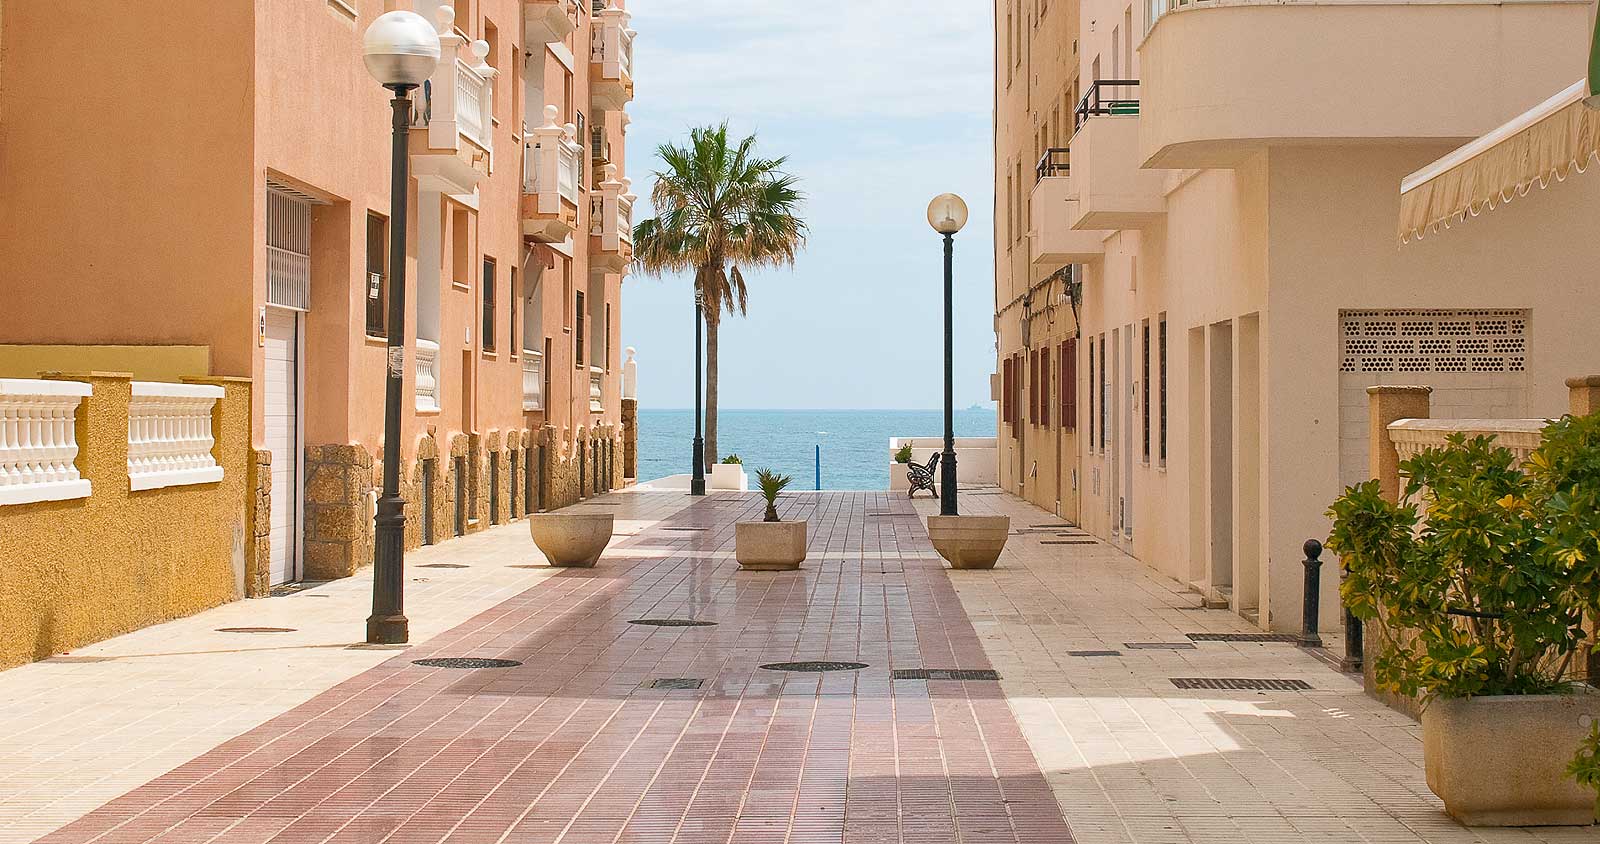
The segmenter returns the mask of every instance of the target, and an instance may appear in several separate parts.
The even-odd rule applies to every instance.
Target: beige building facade
[[[1589,7],[1583,3],[1250,3],[1081,0],[1076,71],[1082,81],[1065,171],[1039,175],[1031,185],[1030,252],[1033,273],[1068,271],[1081,281],[1072,383],[1023,380],[1019,403],[1072,405],[1078,444],[1055,474],[1077,478],[1077,510],[1062,515],[1267,629],[1289,630],[1300,625],[1302,542],[1327,535],[1326,507],[1343,486],[1367,476],[1367,386],[1429,383],[1436,417],[1526,417],[1565,407],[1564,377],[1596,368],[1593,348],[1573,341],[1600,313],[1581,280],[1600,258],[1600,245],[1585,233],[1583,209],[1600,200],[1600,184],[1575,184],[1550,215],[1520,215],[1514,206],[1468,249],[1425,240],[1401,248],[1395,232],[1401,178],[1546,98],[1584,67]],[[1002,483],[1028,490],[1032,460],[1002,464]],[[1323,624],[1337,619],[1336,577],[1323,576]],[[1004,383],[1009,320],[997,317]],[[997,311],[1016,294],[997,283]]]
[[[389,96],[366,72],[361,55],[362,33],[384,11],[411,8],[437,24],[444,56],[426,86],[413,94],[407,239],[402,469],[409,546],[434,543],[622,484],[620,289],[631,255],[631,192],[624,165],[633,55],[629,15],[616,0],[290,0],[186,4],[184,8],[71,0],[5,5],[0,28],[0,335],[15,370],[40,357],[27,349],[49,345],[55,369],[77,347],[98,346],[94,368],[108,367],[105,349],[121,346],[202,348],[208,375],[250,380],[250,438],[271,508],[263,585],[343,576],[371,562],[373,518],[382,450],[387,296],[397,268],[387,266],[391,119]],[[35,371],[3,371],[0,376],[35,378]]]

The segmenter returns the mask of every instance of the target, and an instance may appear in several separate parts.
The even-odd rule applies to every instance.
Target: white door
[[[270,554],[270,580],[273,585],[298,580],[301,574],[300,540],[301,536],[299,418],[300,379],[299,375],[300,315],[299,311],[268,307],[266,319],[264,410],[265,445],[272,455]]]

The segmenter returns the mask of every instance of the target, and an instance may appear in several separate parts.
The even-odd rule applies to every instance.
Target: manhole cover
[[[1186,635],[1191,641],[1200,642],[1232,642],[1255,643],[1298,643],[1298,638],[1290,634],[1274,633],[1191,633]]]
[[[419,565],[418,568],[441,569],[462,569],[470,567],[466,564],[448,563],[437,563],[435,564],[429,564]]]
[[[1154,642],[1124,642],[1124,648],[1132,650],[1148,649],[1159,650],[1182,650],[1197,649],[1194,644],[1187,642],[1176,643]]]
[[[692,627],[715,626],[716,622],[688,619],[681,619],[664,618],[660,619],[639,619],[630,621],[629,624],[663,627]]]
[[[999,673],[993,670],[967,669],[899,669],[891,672],[891,679],[898,680],[956,680],[967,681],[1000,680]]]
[[[412,661],[416,665],[427,667],[461,669],[510,668],[522,665],[519,661],[505,659],[483,658],[462,658],[447,657],[443,658],[431,658]]]
[[[228,627],[224,628],[218,628],[216,632],[233,633],[281,633],[296,632],[296,628],[276,627]]]
[[[788,672],[821,672],[855,670],[863,669],[869,667],[866,663],[839,661],[799,661],[765,664],[759,667],[764,670]]]
[[[1121,652],[1117,650],[1080,650],[1076,651],[1069,651],[1067,655],[1075,657],[1107,657],[1120,656]]]
[[[1178,689],[1232,690],[1243,691],[1294,691],[1309,690],[1313,687],[1304,681],[1296,679],[1204,678],[1169,678]]]
[[[657,678],[651,682],[649,688],[656,689],[679,690],[692,690],[701,688],[705,680],[698,678]]]

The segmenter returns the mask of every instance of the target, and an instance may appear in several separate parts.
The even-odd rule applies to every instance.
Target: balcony
[[[630,191],[631,182],[627,179],[616,180],[616,165],[605,165],[606,178],[600,183],[598,191],[591,194],[590,232],[591,236],[590,262],[592,270],[608,273],[623,273],[632,258],[632,208],[636,198]]]
[[[524,43],[529,45],[563,41],[578,28],[582,8],[577,0],[526,0],[524,4]]]
[[[542,353],[524,349],[522,357],[522,407],[524,411],[544,411],[543,383],[544,363]]]
[[[1040,178],[1030,195],[1030,212],[1033,229],[1030,233],[1030,249],[1034,280],[1041,280],[1066,265],[1089,263],[1103,258],[1105,231],[1072,230],[1071,224],[1078,216],[1078,202],[1073,189],[1071,176],[1063,166]]]
[[[1361,142],[1460,144],[1510,119],[1571,82],[1576,68],[1586,67],[1590,5],[1553,2],[1488,3],[1318,2],[1295,0],[1265,4],[1235,0],[1190,0],[1160,15],[1139,50],[1147,109],[1140,126],[1139,158],[1146,166],[1166,168],[1236,167],[1267,146],[1289,143],[1335,144]]]
[[[633,99],[634,89],[632,71],[634,32],[628,28],[630,13],[619,8],[611,7],[595,13],[591,49],[591,97],[595,106],[601,110],[620,111]]]
[[[545,108],[545,125],[526,129],[523,160],[524,178],[521,212],[522,230],[525,238],[541,243],[561,243],[576,231],[581,157],[584,148],[574,139],[576,128],[571,124],[557,125],[559,108],[551,104]]]
[[[1140,102],[1132,93],[1139,84],[1137,80],[1101,80],[1093,82],[1075,112],[1076,132],[1071,142],[1071,192],[1076,198],[1075,207],[1069,205],[1069,226],[1080,231],[1088,231],[1142,228],[1165,216],[1164,175],[1161,171],[1142,169],[1138,149]]]
[[[493,166],[492,84],[496,70],[485,62],[489,47],[486,41],[468,42],[454,30],[454,12],[451,6],[440,6],[437,21],[442,54],[432,76],[413,97],[412,171],[422,185],[447,193],[470,193]]]
[[[437,342],[418,337],[416,341],[415,350],[415,407],[418,412],[437,412],[441,409],[439,385],[439,356],[440,348]]]
[[[600,413],[604,411],[603,387],[605,370],[598,366],[590,366],[589,408],[591,412]]]

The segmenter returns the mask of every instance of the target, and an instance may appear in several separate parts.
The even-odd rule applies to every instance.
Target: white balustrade
[[[637,399],[637,363],[635,359],[636,349],[630,346],[625,349],[627,358],[623,365],[622,390],[622,399]]]
[[[144,490],[183,485],[215,482],[224,479],[224,470],[214,459],[213,407],[225,394],[221,386],[134,381],[131,385],[131,397],[128,413],[128,471],[131,490]]]
[[[459,139],[463,138],[489,153],[492,163],[492,86],[497,70],[485,62],[490,47],[485,40],[469,42],[454,30],[455,11],[449,4],[438,7],[436,26],[441,46],[441,58],[428,82],[426,103],[421,105],[418,117],[428,127],[428,146],[433,149],[460,151]],[[462,55],[463,46],[468,55]]]
[[[591,195],[591,234],[602,239],[601,248],[604,252],[621,252],[623,244],[632,245],[632,210],[636,197],[630,192],[631,180],[616,178],[617,168],[616,164],[606,164],[605,169],[605,179],[601,183],[598,191]]]
[[[543,388],[543,355],[539,352],[524,349],[522,363],[522,391],[524,411],[540,411],[544,409]]]
[[[602,76],[606,79],[629,81],[632,76],[633,46],[635,32],[627,26],[632,14],[615,6],[597,12],[591,44],[591,61],[602,64]]]
[[[604,412],[603,387],[604,370],[597,366],[590,366],[590,386],[589,395],[591,412]]]
[[[633,207],[636,197],[630,193],[623,193],[617,197],[616,220],[618,238],[622,243],[632,244],[633,213]],[[624,179],[624,191],[629,180]]]
[[[458,70],[456,74],[455,97],[458,126],[463,136],[485,150],[491,148],[491,128],[489,80],[481,76],[465,62],[457,59]]]
[[[572,124],[558,125],[559,109],[556,105],[547,105],[544,110],[544,125],[525,128],[525,136],[530,139],[524,149],[524,192],[538,197],[537,213],[548,215],[560,213],[560,200],[565,199],[574,205],[578,202],[581,146],[575,141],[576,127]]]
[[[1463,433],[1469,438],[1480,436],[1491,436],[1497,446],[1506,448],[1512,452],[1517,466],[1522,465],[1542,442],[1542,431],[1549,421],[1538,419],[1403,419],[1389,425],[1390,439],[1394,443],[1399,459],[1403,460],[1433,448],[1442,448],[1448,444],[1447,437],[1453,433]]]
[[[581,155],[584,148],[573,139],[576,131],[574,125],[569,123],[564,126],[564,137],[557,147],[558,166],[557,171],[557,191],[560,197],[576,205],[578,201],[579,189],[581,177]]]
[[[438,412],[441,408],[439,390],[440,371],[439,366],[439,354],[440,348],[437,342],[418,337],[416,341],[415,405],[417,410],[423,412]]]
[[[91,483],[81,477],[74,463],[79,450],[76,435],[76,411],[83,398],[92,394],[92,385],[80,382],[13,379],[0,379],[0,505],[83,498],[91,495]]]

